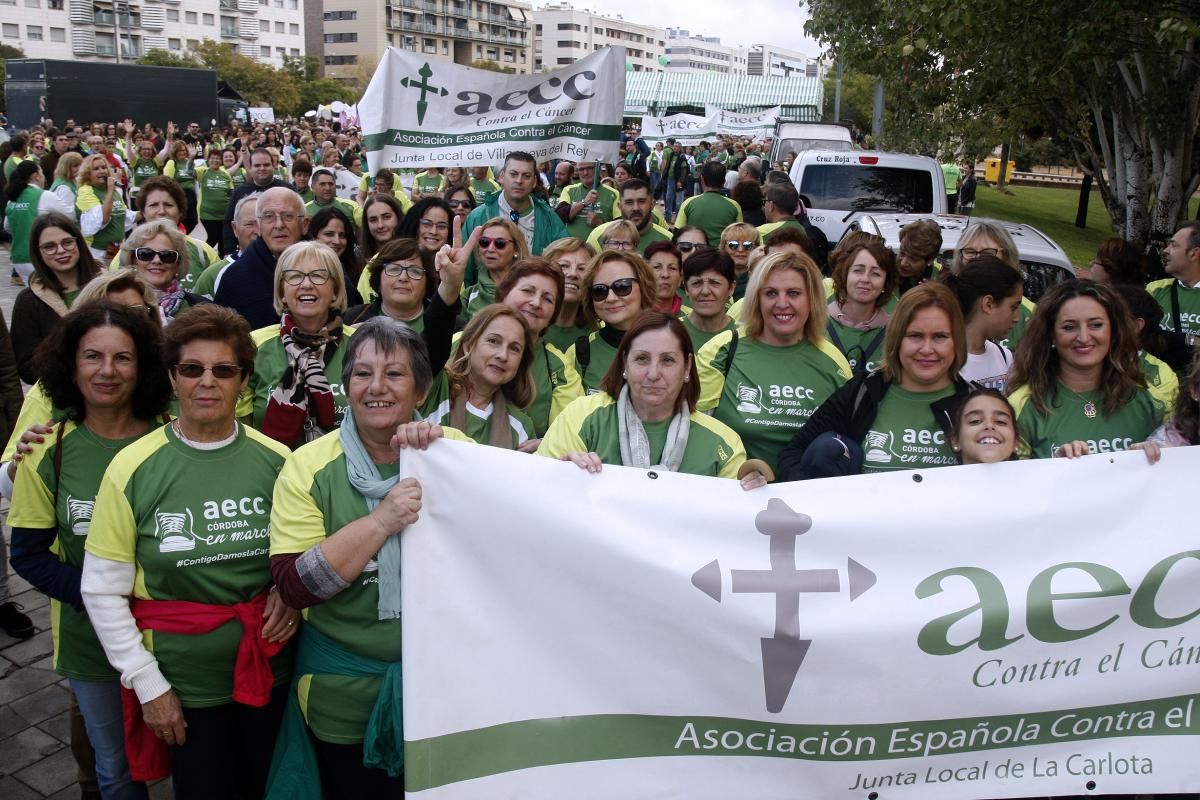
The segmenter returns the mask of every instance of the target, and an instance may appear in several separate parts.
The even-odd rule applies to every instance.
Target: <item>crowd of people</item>
[[[1163,448],[1200,444],[1200,360],[1193,356],[1200,300],[1200,223],[1183,223],[1165,252],[1166,281],[1144,286],[1126,248],[1108,242],[1084,275],[1027,299],[1017,247],[1002,226],[977,219],[948,253],[933,219],[906,225],[895,253],[879,237],[853,232],[831,247],[805,219],[801,199],[785,172],[765,162],[761,143],[730,141],[691,149],[626,137],[618,163],[540,164],[521,151],[490,167],[368,172],[356,133],[312,124],[209,132],[128,122],[64,126],[14,136],[3,164],[12,260],[22,289],[0,343],[0,396],[6,409],[0,492],[11,498],[12,566],[53,603],[55,669],[69,680],[82,723],[75,752],[93,751],[95,790],[104,798],[146,798],[146,781],[171,775],[177,797],[280,797],[398,792],[402,786],[400,533],[421,514],[422,486],[398,470],[399,449],[436,447],[442,437],[570,462],[592,474],[614,464],[738,480],[745,492],[779,481],[1142,449],[1153,464]],[[0,625],[13,636],[32,636],[33,624],[9,598],[0,567]]]

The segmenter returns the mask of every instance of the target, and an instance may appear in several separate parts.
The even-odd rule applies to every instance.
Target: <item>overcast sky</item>
[[[567,0],[574,8],[608,16],[620,15],[627,21],[643,24],[686,29],[694,35],[719,37],[722,44],[747,46],[759,43],[768,43],[798,51],[809,56],[819,56],[821,47],[804,36],[803,25],[809,16],[796,0]],[[548,4],[541,0],[532,0],[535,8]]]

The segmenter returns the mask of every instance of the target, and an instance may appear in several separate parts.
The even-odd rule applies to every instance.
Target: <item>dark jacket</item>
[[[269,185],[260,187],[249,181],[233,191],[226,209],[222,230],[222,243],[219,249],[221,255],[225,256],[236,251],[238,244],[232,230],[232,223],[234,211],[239,200],[248,195],[259,192],[265,192],[268,188],[281,187],[289,188],[295,191],[295,187],[291,184],[274,178]]]
[[[256,238],[225,272],[213,300],[216,304],[228,307],[240,313],[248,322],[252,330],[280,323],[280,314],[274,309],[274,274],[277,257],[269,250],[262,238]]]
[[[5,443],[11,438],[23,401],[23,396],[10,336],[1,312],[0,314],[0,436]]]
[[[882,371],[859,374],[839,389],[822,404],[781,452],[778,461],[777,478],[781,481],[805,480],[815,476],[807,474],[801,466],[802,457],[809,446],[820,435],[829,432],[840,434],[857,443],[864,440],[878,413],[880,405],[891,385],[884,377]],[[949,437],[951,430],[951,411],[971,390],[972,384],[960,378],[956,378],[954,394],[930,404],[932,421]]]
[[[65,301],[52,290],[44,286],[36,276],[31,276],[30,285],[19,293],[15,301],[12,314],[11,339],[19,377],[27,384],[34,384],[39,378],[34,365],[34,353],[38,345],[61,323],[61,319],[67,312]]]

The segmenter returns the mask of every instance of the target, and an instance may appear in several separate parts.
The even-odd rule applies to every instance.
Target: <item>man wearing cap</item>
[[[313,194],[313,199],[305,205],[305,213],[310,218],[324,208],[333,207],[343,212],[347,217],[353,221],[356,227],[361,229],[362,221],[362,207],[352,202],[336,196],[337,184],[336,176],[333,170],[327,167],[319,167],[313,170],[309,185]]]

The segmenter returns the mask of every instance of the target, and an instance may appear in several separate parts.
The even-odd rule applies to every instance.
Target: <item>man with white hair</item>
[[[258,193],[242,197],[235,208],[232,226],[239,248],[229,255],[206,268],[200,275],[193,286],[192,291],[211,300],[219,287],[226,271],[250,245],[258,235],[258,229],[256,212]]]
[[[279,323],[279,315],[274,307],[274,276],[276,260],[291,245],[301,240],[307,220],[301,196],[289,187],[271,187],[259,196],[256,206],[258,235],[226,271],[214,295],[214,302],[237,311],[248,321],[253,330]]]

